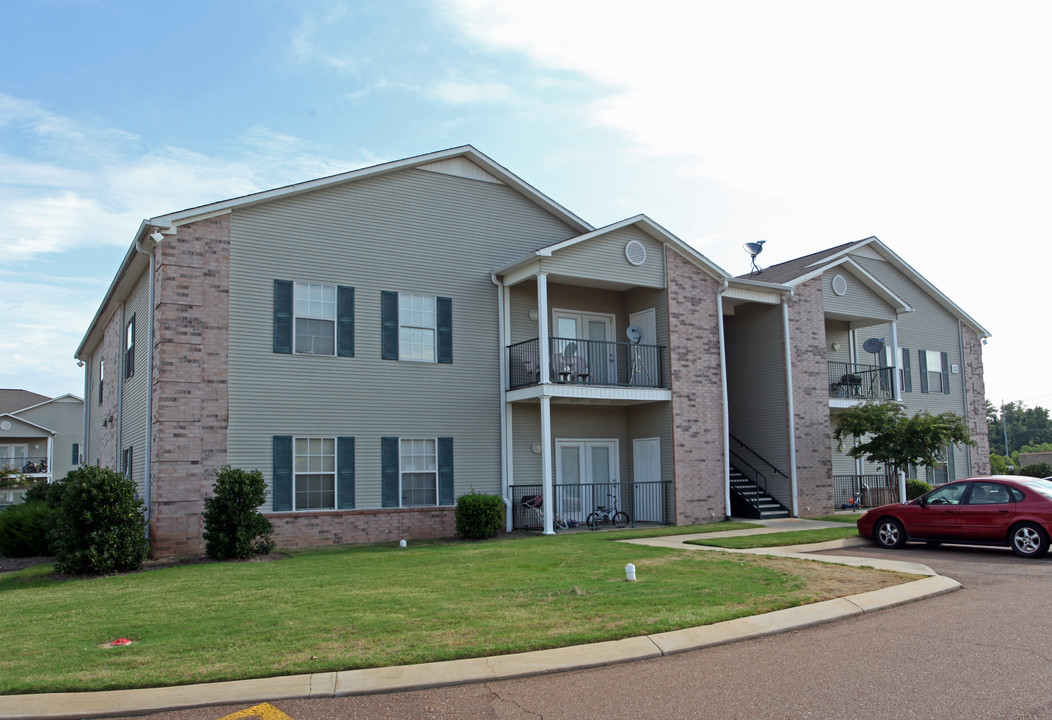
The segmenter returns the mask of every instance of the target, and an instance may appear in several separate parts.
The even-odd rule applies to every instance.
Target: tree
[[[1052,442],[1052,420],[1047,409],[1040,407],[1027,408],[1022,401],[1006,403],[1000,408],[994,406],[987,400],[987,423],[991,452],[1000,455],[1009,456],[1012,451],[1018,451],[1024,446],[1034,446]],[[1005,447],[1005,423],[1007,419],[1008,450]]]
[[[899,404],[892,402],[868,402],[850,409],[839,416],[834,434],[837,440],[842,441],[849,436],[855,440],[848,454],[857,459],[864,458],[870,462],[881,464],[892,475],[913,465],[937,466],[945,462],[944,449],[951,444],[974,444],[963,418],[951,412],[933,415],[924,410],[910,417]]]
[[[216,480],[213,486],[214,496],[204,499],[204,536],[207,554],[214,559],[246,559],[258,554],[269,554],[276,545],[271,538],[273,524],[259,512],[259,507],[266,499],[266,482],[260,470],[248,471],[227,466],[215,472]]]

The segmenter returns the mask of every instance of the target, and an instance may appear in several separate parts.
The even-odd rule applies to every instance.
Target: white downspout
[[[731,516],[729,428],[729,408],[725,340],[725,332],[723,310],[723,295],[729,287],[729,279],[725,278],[721,283],[717,296],[717,310],[720,356],[723,427],[724,488],[725,496],[725,519],[729,520]]]
[[[505,288],[495,273],[490,273],[491,282],[496,286],[498,311],[498,338],[500,415],[501,495],[505,505],[506,521],[506,531],[511,532],[513,528],[513,512],[512,503],[509,495],[508,452],[507,417],[507,400],[506,396],[508,364],[505,317]]]
[[[136,240],[135,246],[137,251],[148,256],[149,262],[148,315],[146,344],[147,348],[147,368],[146,425],[144,455],[144,498],[147,526],[147,538],[150,537],[152,463],[152,423],[153,375],[154,355],[153,338],[155,303],[155,252],[156,246],[164,237],[158,232],[152,234],[150,238],[153,244],[149,250],[145,250],[140,240]]]
[[[795,289],[790,289],[787,297],[783,295],[782,300],[782,306],[784,341],[787,402],[788,407],[790,476],[791,488],[791,512],[793,517],[799,517],[798,505],[798,482],[796,448],[795,415],[792,375],[791,345],[789,327],[789,313],[788,304],[795,295]]]
[[[84,365],[85,376],[84,377],[84,402],[81,450],[80,451],[85,460],[89,457],[88,439],[90,436],[89,428],[90,418],[90,404],[91,400],[89,396],[90,389],[91,355],[88,355],[86,360],[79,358]]]
[[[124,360],[126,338],[125,333],[125,325],[126,319],[125,315],[126,303],[122,302],[119,308],[119,335],[120,339],[117,367],[117,386],[116,441],[115,469],[119,472],[123,469],[121,465],[123,457],[122,449],[123,421],[123,390],[125,381]]]
[[[902,402],[901,389],[899,377],[901,358],[901,353],[898,346],[897,329],[897,321],[891,321],[892,358],[893,378],[892,376],[893,393],[893,397],[896,402]]]

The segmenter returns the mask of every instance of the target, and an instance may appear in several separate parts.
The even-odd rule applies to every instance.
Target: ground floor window
[[[404,439],[400,439],[400,472],[403,506],[420,506],[437,505],[438,492],[437,487],[438,475],[436,439]]]
[[[295,438],[294,479],[294,510],[316,509],[334,509],[336,505],[336,438]]]

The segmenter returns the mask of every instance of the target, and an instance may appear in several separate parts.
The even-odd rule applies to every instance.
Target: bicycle
[[[523,497],[520,503],[523,508],[533,511],[538,522],[544,528],[544,513],[542,509],[543,499],[541,495]],[[569,528],[568,523],[558,514],[554,514],[553,519],[553,525],[555,529],[564,530]]]
[[[614,500],[611,506],[606,506],[598,505],[595,511],[590,514],[586,519],[586,523],[590,528],[595,529],[601,525],[612,524],[616,527],[620,528],[626,526],[630,521],[629,515],[618,508],[617,497],[612,492],[609,496]]]

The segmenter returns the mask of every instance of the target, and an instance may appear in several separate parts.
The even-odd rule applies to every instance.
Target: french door
[[[553,349],[556,380],[573,380],[593,384],[608,385],[617,384],[616,347],[614,343],[615,315],[552,309],[554,337],[558,338]]]
[[[598,505],[610,505],[612,493],[620,500],[618,440],[614,439],[594,440],[580,440],[556,439],[556,463],[557,507],[560,514],[582,520]]]

